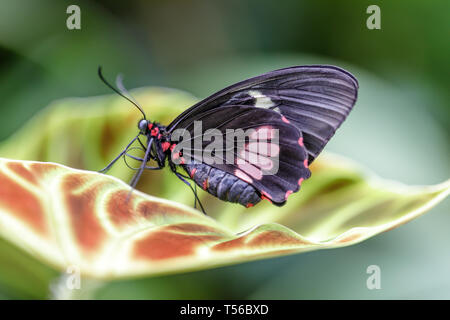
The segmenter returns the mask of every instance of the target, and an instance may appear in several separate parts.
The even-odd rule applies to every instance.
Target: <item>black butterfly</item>
[[[144,169],[155,170],[162,169],[167,162],[171,170],[193,190],[197,201],[196,191],[187,180],[191,179],[206,191],[222,200],[241,204],[247,207],[255,205],[262,199],[266,199],[279,206],[283,205],[291,193],[297,192],[300,188],[302,181],[310,177],[309,166],[319,154],[352,109],[357,99],[358,83],[355,77],[345,70],[334,66],[313,65],[291,67],[277,70],[234,84],[199,102],[182,113],[167,126],[147,120],[143,110],[122,85],[121,78],[117,78],[118,91],[104,79],[99,68],[99,76],[113,90],[134,104],[143,113],[143,119],[138,122],[139,133],[115,159],[100,172],[105,172],[121,157],[129,157],[142,162],[130,184],[134,188]],[[214,129],[219,138],[223,138],[219,148],[208,150],[209,140],[205,139],[195,142],[195,138],[201,138],[195,128],[196,121],[201,121],[202,129],[200,136],[206,137],[208,130]],[[144,158],[139,158],[131,155],[127,152],[136,140],[145,152]],[[230,142],[226,133],[240,130],[250,130],[251,134]],[[175,132],[187,134],[181,143],[173,138]],[[224,160],[223,151],[227,152],[228,161],[217,161],[218,158]],[[178,167],[184,168],[188,176],[177,171]],[[157,166],[146,166],[151,159]],[[140,139],[140,135],[147,138],[145,145]],[[249,156],[257,160],[249,161]],[[261,134],[265,138],[261,143]],[[270,172],[276,164],[276,170]],[[216,161],[210,161],[213,157]]]

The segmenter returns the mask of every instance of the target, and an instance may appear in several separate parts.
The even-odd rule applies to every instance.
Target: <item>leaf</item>
[[[318,179],[334,181],[317,193],[311,189],[302,206],[293,214],[284,213],[280,220],[291,221],[291,229],[278,223],[271,222],[253,225],[250,229],[238,234],[211,218],[187,206],[134,191],[127,202],[130,189],[128,185],[116,178],[94,172],[73,169],[53,163],[0,159],[0,235],[52,267],[64,271],[69,266],[79,267],[83,275],[103,279],[167,273],[195,270],[256,259],[326,248],[339,247],[356,243],[383,231],[389,230],[421,214],[448,195],[450,188],[450,182],[434,187],[413,188],[385,184],[382,189],[377,185],[372,186],[343,166],[334,169],[317,167],[316,172],[325,171]],[[333,203],[338,204],[338,210],[329,210]],[[306,234],[295,232],[301,225]],[[351,197],[361,200],[348,202]],[[343,181],[344,171],[348,179]],[[262,220],[261,213],[256,219]]]

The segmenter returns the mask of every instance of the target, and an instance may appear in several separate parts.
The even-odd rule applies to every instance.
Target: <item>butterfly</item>
[[[290,67],[272,71],[228,86],[187,109],[166,126],[148,119],[142,108],[123,86],[122,77],[118,76],[115,88],[105,80],[99,67],[98,73],[104,83],[139,109],[143,117],[138,123],[138,134],[113,161],[99,172],[106,172],[121,157],[140,161],[140,165],[130,184],[133,190],[144,170],[159,170],[168,165],[175,175],[190,187],[194,192],[196,204],[198,200],[196,185],[222,200],[251,207],[265,199],[278,206],[284,205],[290,195],[298,191],[303,181],[309,178],[311,174],[309,167],[349,114],[357,100],[358,82],[352,74],[336,66],[320,65]],[[137,157],[128,152],[137,141],[145,156]],[[151,161],[155,162],[153,166],[147,165]]]

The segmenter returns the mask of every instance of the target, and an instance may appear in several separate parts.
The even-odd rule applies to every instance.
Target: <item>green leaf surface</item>
[[[295,210],[281,211],[278,222],[285,222],[291,228],[271,220],[264,222],[265,210],[248,218],[255,223],[249,229],[237,234],[223,224],[185,205],[155,197],[136,191],[128,198],[130,190],[128,185],[116,178],[98,173],[75,169],[52,163],[0,159],[0,233],[4,238],[27,251],[33,256],[64,272],[70,265],[79,268],[84,276],[109,279],[142,275],[150,275],[202,269],[222,265],[268,257],[325,248],[334,248],[356,243],[383,231],[389,230],[421,214],[447,195],[450,189],[449,183],[433,187],[423,187],[415,190],[402,186],[370,186],[358,179],[352,180],[355,184],[343,188],[341,175],[338,185],[332,183],[318,193],[313,193],[306,202]],[[336,203],[338,207],[332,208],[326,203]]]

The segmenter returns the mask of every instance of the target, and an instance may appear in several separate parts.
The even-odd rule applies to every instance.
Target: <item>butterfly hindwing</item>
[[[184,147],[191,147],[189,154],[184,151],[183,157],[191,162],[204,163],[234,175],[252,185],[262,196],[279,205],[283,204],[291,193],[298,191],[302,181],[310,176],[307,160],[307,153],[302,142],[302,133],[296,128],[283,120],[283,116],[270,109],[258,109],[251,106],[239,105],[226,105],[214,110],[207,110],[191,118],[184,119],[179,126],[188,132],[190,139],[183,140]],[[202,127],[202,144],[196,148],[193,142],[198,135],[194,127],[194,121],[201,121]],[[214,135],[208,134],[212,129],[216,130]],[[238,133],[230,136],[227,132]],[[213,141],[215,147],[211,148]]]

